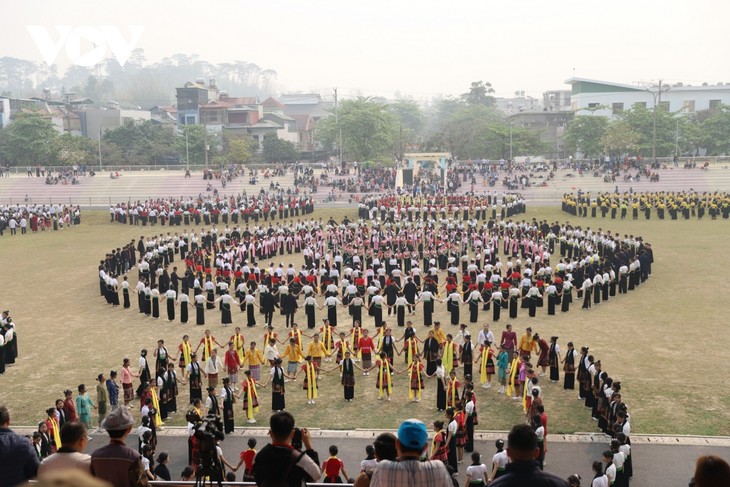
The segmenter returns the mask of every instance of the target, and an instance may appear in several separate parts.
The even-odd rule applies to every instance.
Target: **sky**
[[[393,97],[398,94],[421,99],[465,93],[473,80],[491,82],[497,96],[512,97],[517,90],[538,98],[545,90],[568,89],[565,80],[573,76],[631,84],[659,80],[692,84],[730,82],[730,30],[726,26],[730,4],[722,0],[677,1],[617,0],[599,2],[587,0],[451,0],[371,0],[364,2],[325,0],[296,1],[292,0],[1,0],[0,55],[42,61],[43,56],[28,27],[43,27],[53,41],[59,38],[56,26],[92,27],[113,26],[128,40],[132,38],[130,25],[145,27],[134,47],[142,48],[149,63],[177,53],[198,54],[200,58],[214,63],[244,60],[278,72],[277,87],[282,92],[323,92],[337,86],[341,94]],[[62,48],[55,59],[60,68],[71,64],[66,48]]]

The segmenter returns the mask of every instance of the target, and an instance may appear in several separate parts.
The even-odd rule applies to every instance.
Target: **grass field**
[[[524,217],[561,221],[641,236],[654,247],[655,261],[652,278],[635,292],[618,297],[587,312],[574,305],[570,313],[548,316],[543,308],[533,320],[522,310],[518,319],[510,321],[519,334],[529,325],[543,336],[558,335],[562,349],[570,339],[579,347],[587,344],[613,378],[622,381],[625,400],[630,408],[633,432],[711,435],[730,435],[730,397],[718,369],[730,360],[726,336],[730,306],[724,280],[725,254],[730,228],[727,221],[619,221],[572,218],[555,208],[531,208]],[[97,264],[107,251],[140,236],[152,234],[151,229],[110,224],[106,212],[85,212],[81,227],[43,234],[0,238],[0,266],[4,278],[0,287],[0,308],[10,310],[19,334],[20,360],[0,378],[0,402],[10,407],[13,424],[31,424],[43,419],[45,409],[66,390],[85,382],[93,399],[96,374],[120,368],[123,356],[135,361],[141,348],[153,349],[158,338],[164,338],[170,349],[175,348],[185,332],[197,343],[205,327],[146,318],[136,311],[136,296],[132,296],[132,310],[111,309],[98,294]],[[356,402],[344,403],[338,374],[330,374],[321,382],[320,399],[315,406],[307,406],[299,383],[289,384],[286,404],[303,426],[341,429],[362,427],[393,428],[405,417],[418,417],[428,422],[436,419],[434,382],[427,382],[423,403],[407,403],[406,376],[396,376],[393,402],[378,402],[374,375],[357,377]],[[577,398],[577,393],[563,391],[561,384],[545,383],[543,389],[552,432],[595,431],[595,424]],[[522,419],[521,407],[492,390],[477,389],[481,429],[504,430]],[[221,342],[231,335],[232,328],[223,329],[217,311],[210,310],[205,317],[208,326]],[[316,218],[355,216],[355,210],[317,210]],[[263,424],[270,407],[269,389],[263,389],[259,424]],[[245,339],[263,340],[261,325],[253,333],[244,327]],[[444,304],[437,304],[436,319],[448,323]],[[413,320],[421,337],[425,336],[420,310]],[[497,337],[508,321],[504,318],[491,326]],[[167,424],[184,424],[181,410]],[[179,404],[187,401],[187,386],[182,386]],[[244,323],[243,313],[235,311],[234,323]],[[130,273],[130,282],[136,285],[136,270]],[[277,331],[284,334],[283,321],[278,320]],[[238,408],[236,424],[244,424]],[[302,257],[296,254],[291,261],[298,264]],[[156,227],[157,232],[167,232],[167,227]],[[349,323],[343,308],[342,323]],[[475,335],[478,326],[469,325]],[[300,309],[299,322],[305,321]]]

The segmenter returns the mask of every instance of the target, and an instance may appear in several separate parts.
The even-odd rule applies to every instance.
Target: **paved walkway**
[[[634,476],[631,483],[632,487],[685,487],[692,474],[696,457],[705,454],[714,454],[730,460],[730,437],[703,437],[648,435],[632,435],[634,470]],[[596,434],[579,434],[570,435],[549,435],[546,470],[565,478],[576,472],[584,478],[584,485],[589,485],[591,462],[600,459],[601,453],[608,448],[607,436]],[[333,444],[337,445],[349,475],[354,476],[359,472],[359,463],[365,456],[365,448],[381,431],[360,429],[351,431],[312,429],[314,448],[319,452],[321,461],[326,460],[328,447]],[[185,428],[173,427],[159,431],[157,452],[166,451],[170,453],[170,468],[173,478],[177,478],[187,462],[187,433]],[[245,450],[248,438],[255,437],[258,441],[257,449],[263,447],[269,440],[266,427],[251,428],[237,428],[233,434],[228,435],[221,445],[226,459],[233,464],[237,464],[239,453]],[[507,432],[478,432],[475,436],[475,449],[482,454],[482,462],[489,465],[495,452],[494,441],[500,437],[506,440]],[[106,444],[108,436],[102,433],[92,433],[93,439],[87,448],[89,452]],[[20,434],[30,434],[35,429],[30,427],[17,427],[13,429]],[[469,462],[468,457],[460,467],[460,484],[463,480],[465,469]],[[130,447],[137,448],[137,437],[131,434],[127,442]],[[240,471],[236,479],[242,478]]]

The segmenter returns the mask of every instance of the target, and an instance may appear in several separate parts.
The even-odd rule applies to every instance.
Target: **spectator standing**
[[[421,456],[428,440],[428,433],[424,423],[416,419],[404,420],[399,427],[396,443],[399,461],[383,460],[377,465],[371,479],[371,487],[396,487],[406,485],[427,485],[431,487],[449,487],[453,485],[451,478],[443,462],[438,460],[420,461]]]
[[[109,434],[110,440],[109,444],[94,451],[91,456],[91,473],[96,477],[107,481],[115,487],[134,487],[147,484],[144,474],[140,453],[126,446],[125,441],[135,423],[128,407],[120,406],[107,415],[101,426]]]
[[[296,429],[294,417],[288,411],[282,411],[273,414],[270,418],[270,434],[272,442],[262,448],[255,458],[254,469],[254,475],[257,486],[272,485],[297,487],[319,479],[321,474],[317,452],[311,448],[311,436],[306,428]],[[298,443],[294,437],[300,435],[306,450],[302,453],[294,447],[292,443]]]
[[[538,437],[528,424],[521,424],[513,427],[508,436],[507,453],[511,461],[506,468],[506,473],[491,483],[490,487],[528,486],[535,487],[569,487],[566,481],[552,474],[540,470],[536,461],[540,453],[538,446]]]
[[[10,417],[8,409],[4,406],[0,406],[0,487],[12,487],[32,478],[36,476],[39,464],[39,459],[31,444],[28,440],[9,429],[10,423]]]
[[[38,470],[38,475],[43,475],[53,471],[72,469],[78,469],[88,473],[90,472],[90,466],[91,456],[83,452],[88,442],[87,435],[87,430],[84,424],[79,422],[65,423],[60,431],[61,447],[53,454],[43,460]]]
[[[384,460],[397,461],[396,438],[392,433],[382,433],[376,438],[372,447],[374,451],[374,455],[376,462],[374,465],[364,463],[369,461],[369,459],[364,460],[361,464],[362,471],[354,483],[354,487],[369,487],[372,475],[378,463]]]

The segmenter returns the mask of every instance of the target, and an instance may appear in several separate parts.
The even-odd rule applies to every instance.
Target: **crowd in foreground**
[[[400,424],[396,435],[382,432],[366,450],[367,457],[362,461],[357,478],[349,477],[335,445],[329,447],[329,457],[320,465],[319,454],[312,447],[311,436],[306,428],[297,428],[294,417],[288,412],[282,411],[271,415],[269,422],[271,442],[256,452],[256,439],[249,439],[249,448],[241,453],[239,463],[234,467],[223,456],[217,441],[222,437],[212,417],[203,418],[195,427],[193,436],[201,452],[197,466],[198,476],[189,466],[180,474],[180,481],[201,480],[203,475],[212,482],[236,480],[235,471],[244,466],[244,481],[254,482],[259,486],[300,486],[323,479],[325,483],[353,483],[355,487],[397,487],[403,485],[426,485],[434,487],[458,487],[460,482],[450,465],[434,456],[435,442],[430,444],[426,425],[418,419],[407,419]],[[109,443],[86,455],[87,431],[83,423],[66,423],[60,433],[61,447],[41,463],[38,457],[35,436],[29,440],[10,431],[10,414],[5,406],[0,406],[0,487],[20,485],[27,480],[37,478],[39,485],[138,487],[148,485],[150,479],[173,480],[167,465],[170,456],[164,451],[158,455],[154,475],[150,471],[150,459],[145,455],[149,449],[144,447],[142,454],[126,445],[127,437],[132,433],[135,422],[128,408],[121,406],[112,411],[101,424],[109,436]],[[518,424],[509,432],[505,451],[503,439],[498,441],[492,469],[482,463],[480,452],[473,452],[465,474],[464,486],[541,486],[580,487],[582,480],[577,473],[564,480],[540,468],[541,441],[539,432],[525,424]],[[697,459],[695,474],[689,484],[696,487],[720,487],[730,484],[730,466],[721,457],[703,456]],[[593,487],[621,486],[616,477],[615,456],[607,449],[600,460],[592,463],[593,478],[586,485]],[[207,447],[207,436],[214,440]]]

